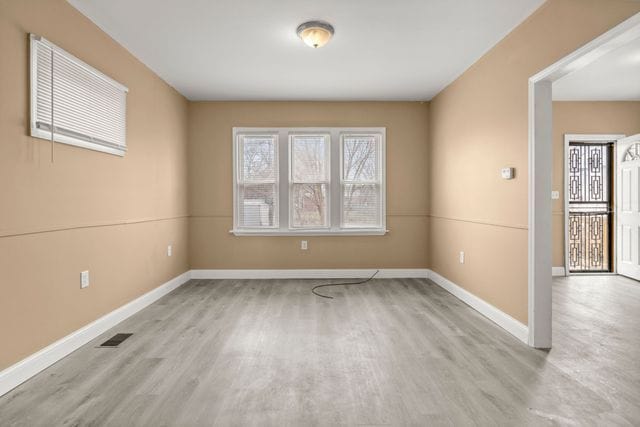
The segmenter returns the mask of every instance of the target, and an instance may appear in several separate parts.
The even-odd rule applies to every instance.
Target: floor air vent
[[[100,347],[117,347],[124,341],[134,334],[130,333],[118,333],[111,338],[100,345]]]

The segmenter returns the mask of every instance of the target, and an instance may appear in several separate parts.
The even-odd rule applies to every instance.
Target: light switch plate
[[[89,271],[82,271],[81,274],[81,288],[83,289],[89,286]]]
[[[514,178],[515,174],[515,168],[510,167],[506,167],[501,169],[501,177],[504,179],[509,180]]]
[[[172,256],[172,245],[168,245],[167,248],[167,256],[170,257]]]
[[[308,248],[308,242],[306,240],[302,240],[301,243],[301,250],[307,250]]]
[[[465,260],[465,253],[464,251],[460,251],[459,256],[459,262],[460,264],[464,264]]]

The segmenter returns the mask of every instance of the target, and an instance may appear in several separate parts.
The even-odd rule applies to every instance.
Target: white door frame
[[[617,140],[626,137],[622,134],[564,134],[564,152],[563,164],[564,178],[563,182],[564,216],[564,221],[563,225],[564,233],[564,266],[565,276],[578,275],[583,273],[570,273],[568,266],[569,254],[569,200],[568,196],[569,190],[569,177],[568,160],[569,146],[570,142],[612,142],[614,146],[613,155],[610,162],[613,172],[613,179],[615,180],[617,169],[616,144]],[[617,270],[617,263],[615,245],[612,248],[612,258],[613,262],[612,271],[614,274]],[[616,202],[615,185],[610,188],[610,197],[613,197],[612,203],[615,211]],[[614,237],[616,232],[615,213],[611,217],[613,222],[612,227]],[[610,274],[611,273],[589,273],[589,275]]]
[[[552,301],[551,297],[552,275],[551,249],[552,231],[551,200],[552,140],[552,82],[592,62],[598,58],[640,36],[640,12],[555,63],[529,78],[528,183],[528,315],[529,345],[538,348],[550,348],[552,343]]]

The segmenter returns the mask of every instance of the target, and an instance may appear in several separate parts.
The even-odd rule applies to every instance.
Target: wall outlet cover
[[[81,274],[81,289],[83,289],[89,286],[89,272],[88,270],[86,271],[82,271]]]
[[[506,167],[501,169],[501,176],[503,179],[510,180],[514,178],[515,176],[515,168],[510,167]]]

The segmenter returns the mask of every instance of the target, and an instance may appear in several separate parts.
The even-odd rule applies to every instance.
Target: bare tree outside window
[[[379,193],[378,148],[377,137],[370,135],[352,135],[343,137],[343,226],[368,227],[377,226],[380,221],[379,214],[380,200]]]
[[[275,179],[275,155],[274,142],[272,137],[245,137],[243,147],[243,178],[247,181],[271,181]]]
[[[296,135],[291,138],[292,186],[292,207],[293,219],[292,226],[297,227],[325,227],[329,224],[327,219],[328,149],[327,136],[321,135]]]
[[[243,227],[253,228],[272,227],[276,224],[277,188],[277,178],[276,145],[274,136],[245,136],[241,145],[241,157],[242,161],[239,191],[239,198],[241,202],[239,206],[239,220]]]

